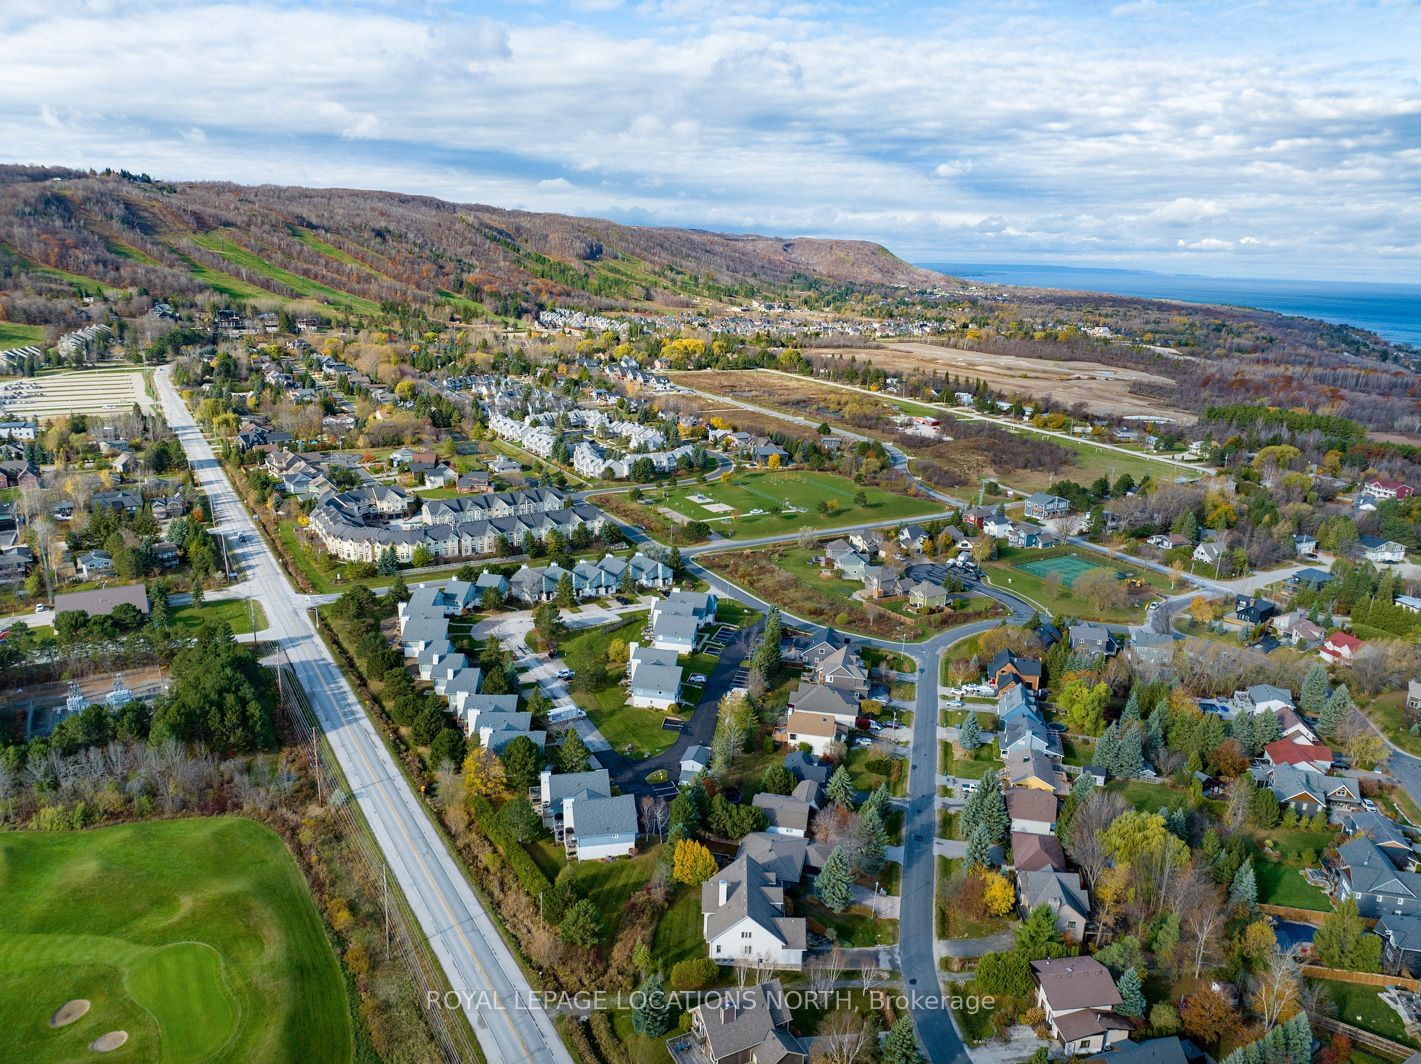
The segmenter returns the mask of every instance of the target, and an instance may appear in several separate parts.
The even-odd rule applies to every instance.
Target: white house
[[[615,858],[634,855],[638,828],[638,821],[634,795],[621,795],[613,797],[570,797],[563,801],[563,820],[564,842],[568,855],[579,861]]]
[[[835,717],[825,714],[800,711],[791,711],[787,717],[786,740],[792,746],[807,745],[811,753],[818,757],[824,757],[832,744],[840,739],[843,726]]]
[[[807,944],[807,926],[804,918],[785,916],[784,889],[777,877],[747,854],[739,857],[719,873],[702,884],[701,904],[703,919],[703,935],[708,945],[710,958],[721,964],[749,964],[798,970],[802,968]]]

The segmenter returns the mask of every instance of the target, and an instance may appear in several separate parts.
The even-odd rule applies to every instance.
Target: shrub
[[[671,968],[670,979],[672,987],[679,990],[699,989],[711,984],[717,978],[718,966],[709,957],[684,960],[676,963]]]
[[[502,829],[491,803],[483,795],[476,795],[468,799],[475,826],[494,844],[524,889],[535,898],[551,888],[551,884],[533,859],[519,843]]]

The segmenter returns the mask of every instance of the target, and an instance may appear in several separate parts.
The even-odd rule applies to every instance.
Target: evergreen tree
[[[1145,1004],[1140,978],[1136,968],[1128,966],[1117,981],[1116,985],[1122,1001],[1115,1007],[1115,1011],[1121,1015],[1132,1018],[1143,1017]]]
[[[846,809],[852,809],[856,792],[851,778],[845,766],[840,764],[835,770],[828,781],[826,788],[827,797],[832,802]]]
[[[969,865],[980,866],[989,866],[991,861],[991,842],[986,825],[979,822],[969,835],[966,850],[966,858]]]
[[[817,899],[833,912],[837,913],[842,912],[850,905],[852,897],[852,881],[848,859],[841,845],[836,846],[824,863],[814,882],[814,892]]]
[[[881,784],[864,800],[859,809],[860,816],[874,811],[882,821],[888,809],[889,794],[886,782]]]
[[[398,560],[393,547],[387,547],[380,553],[377,563],[377,573],[382,576],[394,576],[399,570]]]
[[[873,809],[860,811],[855,825],[852,838],[854,851],[853,867],[856,873],[876,874],[881,870],[885,862],[885,849],[887,842],[887,834],[879,813]]]
[[[1270,743],[1282,737],[1282,730],[1277,715],[1273,713],[1263,713],[1255,715],[1254,722],[1256,749],[1260,751]]]
[[[910,1015],[904,1014],[894,1023],[884,1042],[881,1057],[883,1064],[924,1064],[924,1058],[920,1052]]]
[[[1230,724],[1229,732],[1232,737],[1237,740],[1244,753],[1250,757],[1255,756],[1259,748],[1254,721],[1256,715],[1246,712],[1242,712],[1237,715]]]
[[[1314,663],[1305,675],[1300,692],[1298,707],[1306,716],[1316,719],[1321,715],[1329,693],[1329,684],[1327,672],[1320,663]]]
[[[1093,759],[1095,764],[1113,772],[1120,740],[1120,730],[1117,723],[1112,723],[1105,730],[1098,741]]]
[[[1157,707],[1150,715],[1147,721],[1144,740],[1146,753],[1152,758],[1165,748],[1166,744],[1164,721],[1167,712]]]
[[[561,608],[570,608],[574,606],[576,601],[572,579],[570,574],[564,573],[557,583],[554,602]]]
[[[566,737],[558,750],[558,767],[562,772],[573,773],[587,771],[591,763],[591,752],[575,729],[569,728],[566,733]]]
[[[1351,719],[1355,706],[1346,685],[1342,684],[1337,687],[1328,698],[1318,719],[1318,730],[1324,735],[1331,736],[1336,734],[1338,729]]]
[[[635,1033],[652,1038],[659,1038],[671,1027],[672,1004],[663,987],[663,977],[658,973],[647,977],[639,987],[633,1002],[632,1013],[632,1025]]]
[[[1189,842],[1188,817],[1186,810],[1182,806],[1164,810],[1166,828],[1178,838],[1187,843]]]
[[[982,743],[979,723],[975,712],[967,711],[959,731],[958,741],[964,750],[969,751],[976,750]]]
[[[1139,778],[1145,769],[1141,728],[1137,723],[1122,733],[1115,751],[1111,771],[1116,775],[1126,778]]]
[[[1257,885],[1251,856],[1240,865],[1232,880],[1229,893],[1230,905],[1241,906],[1251,911],[1257,906]]]
[[[1140,696],[1139,698],[1140,684],[1132,686],[1125,706],[1120,717],[1120,724],[1122,731],[1132,724],[1140,721],[1141,717]]]

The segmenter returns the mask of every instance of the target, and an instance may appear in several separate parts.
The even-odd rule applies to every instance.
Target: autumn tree
[[[673,856],[673,879],[689,885],[696,885],[703,882],[716,872],[717,866],[713,856],[705,845],[697,841],[683,838],[677,841]]]
[[[483,747],[477,747],[467,753],[463,767],[464,784],[468,795],[479,795],[493,799],[501,796],[509,789],[503,764],[491,750]]]

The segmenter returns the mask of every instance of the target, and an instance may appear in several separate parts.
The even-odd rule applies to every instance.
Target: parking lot
[[[94,369],[12,381],[0,386],[0,414],[6,417],[34,417],[42,421],[74,413],[117,415],[131,411],[135,404],[146,412],[155,408],[155,401],[147,394],[142,369]]]

